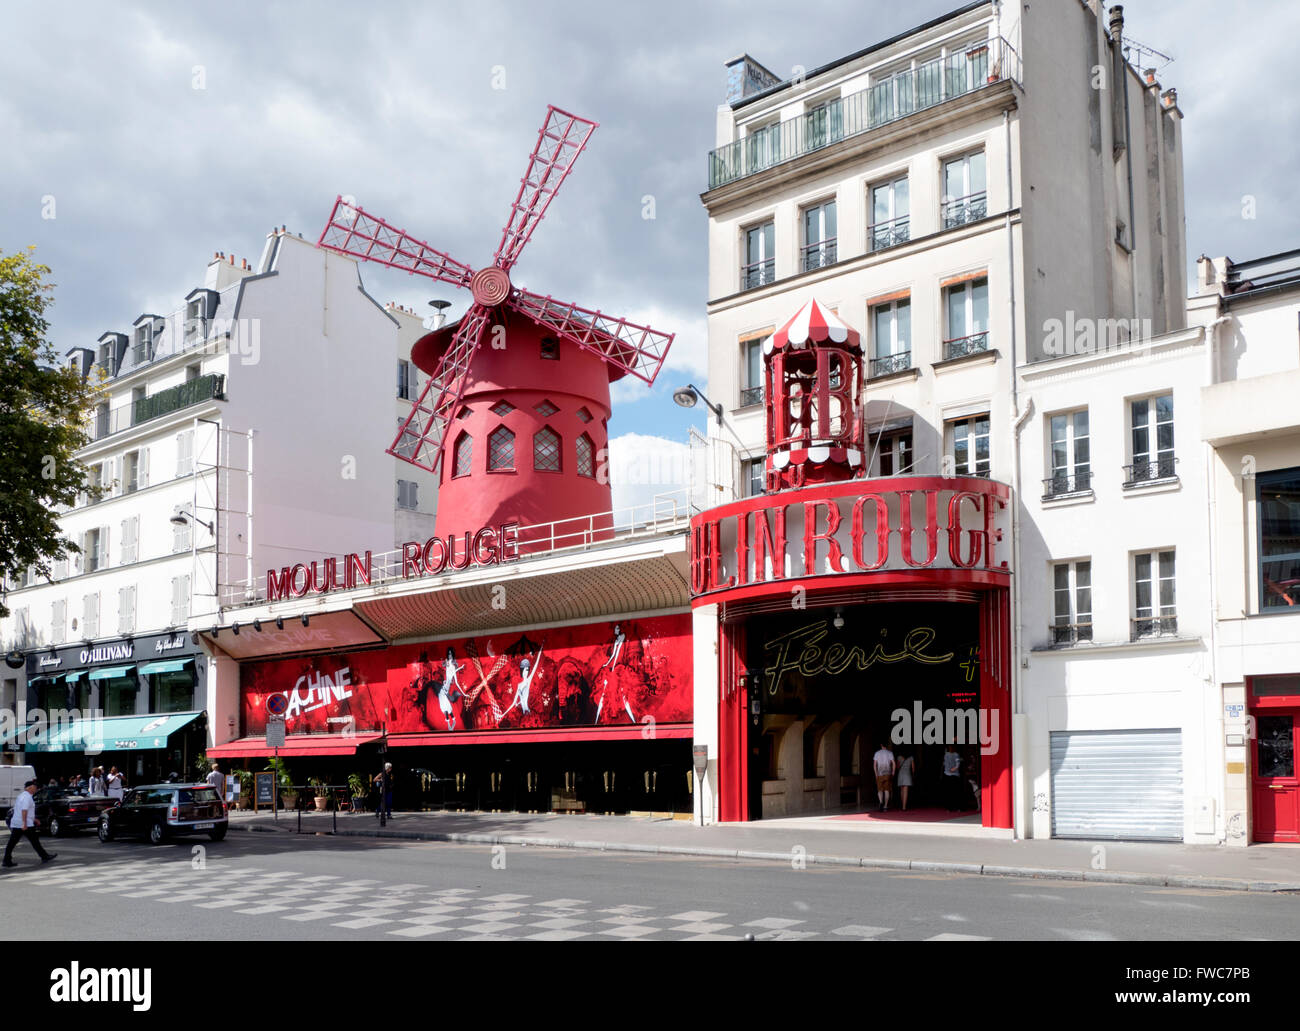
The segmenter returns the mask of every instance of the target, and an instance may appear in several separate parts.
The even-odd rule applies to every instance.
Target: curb
[[[1171,876],[1115,871],[1003,866],[988,864],[807,854],[797,857],[805,863],[827,866],[846,866],[877,870],[897,870],[1043,880],[1056,880],[1212,890],[1281,893],[1300,893],[1300,883],[1250,880],[1201,876]],[[376,830],[341,830],[324,833],[328,836],[546,848],[778,862],[786,865],[796,858],[792,852],[729,849],[703,846],[668,846],[573,839],[540,838],[515,835],[450,832]],[[288,828],[252,825],[240,826],[232,824],[230,828],[252,833],[298,833]]]

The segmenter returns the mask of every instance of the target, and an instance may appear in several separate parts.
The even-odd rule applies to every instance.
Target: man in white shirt
[[[876,780],[877,792],[880,811],[887,811],[892,790],[892,779],[897,767],[895,755],[888,747],[886,743],[882,742],[879,749],[873,756],[873,767]]]
[[[11,835],[5,850],[3,866],[12,867],[19,865],[12,860],[13,849],[21,837],[26,837],[41,858],[42,863],[46,863],[56,858],[57,853],[47,853],[37,835],[36,829],[37,823],[34,796],[38,786],[36,780],[29,780],[15,802],[12,816],[10,820]]]
[[[224,802],[226,799],[226,777],[220,771],[217,762],[212,762],[210,772],[205,781],[217,792],[218,798]]]

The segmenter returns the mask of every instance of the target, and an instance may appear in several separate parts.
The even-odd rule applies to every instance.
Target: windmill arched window
[[[503,425],[490,432],[488,440],[488,471],[512,471],[514,467],[515,434]]]
[[[472,438],[468,432],[462,432],[457,438],[454,446],[453,461],[453,477],[466,476],[470,475],[472,456]]]
[[[548,426],[538,431],[533,437],[534,469],[540,471],[561,471],[561,439],[558,433]]]
[[[593,478],[595,474],[594,464],[595,452],[594,443],[588,434],[584,433],[577,438],[576,445],[576,470],[578,475]]]

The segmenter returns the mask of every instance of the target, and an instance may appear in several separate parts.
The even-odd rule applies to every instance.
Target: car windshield
[[[178,800],[179,804],[217,802],[219,799],[214,789],[210,787],[188,789],[190,788],[180,789],[178,793]]]

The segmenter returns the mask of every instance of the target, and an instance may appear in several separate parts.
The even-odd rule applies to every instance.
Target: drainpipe
[[[1127,174],[1129,221],[1128,219],[1132,318],[1130,327],[1138,323],[1139,315],[1137,293],[1137,237],[1136,228],[1131,133],[1131,121],[1129,91],[1127,79],[1127,62],[1123,59],[1122,48],[1123,9],[1120,4],[1111,9],[1110,27],[1115,56],[1113,66],[1116,71],[1117,87],[1123,91],[1125,155]],[[1132,335],[1130,330],[1130,344]]]
[[[1220,713],[1222,687],[1219,682],[1217,670],[1217,622],[1218,614],[1217,568],[1217,496],[1214,485],[1214,447],[1207,441],[1202,443],[1204,463],[1204,472],[1208,501],[1208,517],[1207,536],[1209,608],[1208,630],[1209,636],[1209,672],[1210,690],[1215,701],[1215,710]],[[1219,327],[1229,321],[1229,315],[1223,314],[1214,319],[1205,329],[1206,362],[1205,367],[1205,385],[1212,386],[1215,382],[1215,362]],[[1219,844],[1226,844],[1227,815],[1226,810],[1226,773],[1219,786],[1223,788],[1222,802],[1216,815],[1215,836]],[[1221,715],[1217,722],[1219,729],[1219,749],[1224,749],[1224,729]],[[1243,488],[1243,510],[1247,503]]]

